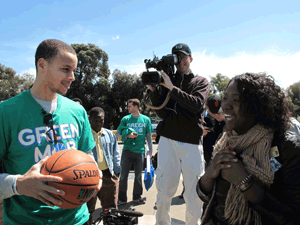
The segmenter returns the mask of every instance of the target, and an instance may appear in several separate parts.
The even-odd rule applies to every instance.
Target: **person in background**
[[[134,187],[133,190],[133,195],[132,199],[137,201],[141,203],[146,203],[142,197],[143,190],[142,183],[142,171],[144,163],[145,153],[145,137],[147,140],[149,150],[147,153],[152,157],[153,146],[152,143],[152,135],[151,133],[152,129],[151,122],[150,118],[140,113],[139,109],[140,105],[140,101],[137,99],[130,99],[127,104],[128,112],[131,114],[123,117],[117,130],[120,135],[122,135],[122,140],[124,143],[121,159],[121,170],[119,186],[119,203],[121,204],[127,201],[127,187],[129,171],[133,165],[135,173]]]
[[[222,101],[222,107],[226,122],[223,135],[214,148],[212,159],[205,173],[198,181],[197,190],[198,195],[204,202],[205,210],[202,217],[202,224],[220,224],[225,225],[238,224],[249,225],[272,224],[300,224],[300,137],[296,131],[292,129],[294,125],[291,122],[284,92],[274,81],[273,77],[265,74],[245,73],[234,77],[229,82]]]
[[[287,104],[290,111],[290,116],[289,114],[290,120],[293,126],[289,129],[292,130],[294,132],[296,132],[299,136],[300,134],[300,124],[298,120],[295,118],[297,118],[297,114],[295,112],[294,106],[292,102],[288,99],[286,99],[286,104]],[[299,117],[298,118],[299,120]]]
[[[204,124],[203,141],[204,156],[206,163],[207,166],[212,156],[212,154],[214,145],[222,133],[223,132],[223,128],[225,125],[225,117],[222,111],[221,104],[221,98],[217,95],[213,95],[209,96],[206,102],[206,111],[204,120]]]
[[[93,153],[95,160],[98,164],[99,169],[101,170],[103,175],[102,180],[102,187],[96,196],[89,200],[87,204],[90,214],[89,225],[93,224],[93,213],[95,210],[95,208],[98,197],[101,202],[102,210],[110,208],[117,208],[118,194],[119,183],[120,165],[120,153],[117,141],[115,134],[111,131],[103,127],[105,119],[105,113],[103,109],[99,107],[93,107],[89,112],[89,119],[91,126],[94,139],[96,144],[96,148]]]
[[[161,106],[169,93],[170,99],[166,106],[160,110],[156,110],[157,115],[163,120],[157,128],[157,132],[160,136],[158,151],[158,167],[156,171],[156,186],[158,187],[157,202],[156,225],[171,225],[170,209],[172,198],[175,194],[179,184],[181,173],[183,174],[183,178],[185,190],[183,195],[186,203],[186,224],[191,225],[200,224],[200,218],[202,210],[202,205],[201,200],[197,197],[196,188],[197,180],[204,172],[205,162],[203,156],[203,147],[201,142],[201,138],[203,133],[203,123],[205,108],[205,102],[209,92],[209,83],[207,79],[203,77],[194,75],[190,69],[190,65],[193,60],[189,46],[180,42],[172,48],[172,54],[177,55],[179,62],[176,66],[177,70],[175,74],[168,75],[162,71],[158,71],[163,78],[164,82],[157,85],[147,85],[151,100],[154,106]]]

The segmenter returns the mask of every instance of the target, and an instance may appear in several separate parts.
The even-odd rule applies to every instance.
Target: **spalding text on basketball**
[[[75,180],[80,179],[88,177],[99,177],[99,171],[97,170],[73,170],[73,172],[75,175],[76,176],[72,179]]]

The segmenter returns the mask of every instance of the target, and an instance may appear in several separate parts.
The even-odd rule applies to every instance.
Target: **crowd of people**
[[[300,224],[300,144],[300,123],[291,115],[284,92],[274,81],[273,77],[260,73],[246,73],[234,76],[229,82],[223,96],[209,95],[210,85],[206,78],[194,75],[190,67],[193,60],[192,53],[188,45],[179,43],[172,48],[171,53],[177,55],[179,62],[176,66],[176,73],[171,75],[158,70],[164,81],[158,85],[147,85],[148,93],[154,106],[160,106],[169,95],[169,100],[165,106],[155,111],[162,120],[157,127],[158,150],[156,176],[157,199],[156,204],[156,225],[171,225],[170,207],[182,175],[184,187],[183,197],[186,203],[185,220],[186,225],[208,224],[225,225]],[[92,225],[97,200],[99,199],[103,209],[116,208],[127,201],[128,178],[129,172],[133,167],[135,175],[132,199],[144,205],[142,175],[145,156],[153,153],[151,120],[140,112],[140,101],[136,99],[128,99],[127,106],[129,115],[123,117],[115,135],[111,130],[104,128],[105,112],[101,107],[94,107],[87,113],[79,98],[71,99],[64,97],[74,79],[74,75],[77,65],[76,51],[69,45],[56,39],[48,39],[39,44],[36,51],[35,60],[37,74],[35,82],[30,89],[15,97],[0,103],[0,158],[1,162],[0,187],[0,207],[3,200],[3,216],[4,224],[37,224]],[[73,209],[63,209],[53,205],[60,205],[62,201],[51,194],[65,195],[64,191],[50,186],[48,181],[61,182],[62,178],[56,176],[44,175],[40,173],[41,166],[54,151],[75,148],[85,152],[95,161],[102,177],[95,195],[85,204]],[[78,126],[78,134],[64,139],[60,127],[67,125]],[[121,137],[124,144],[121,153],[116,137]],[[51,117],[51,122],[45,123],[45,116]]]

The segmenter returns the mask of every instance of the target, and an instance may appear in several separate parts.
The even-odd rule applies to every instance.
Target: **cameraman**
[[[186,204],[186,224],[191,225],[200,224],[200,216],[202,212],[201,201],[198,200],[196,190],[197,179],[204,173],[204,168],[203,147],[201,141],[201,137],[203,133],[203,128],[202,124],[204,118],[205,102],[209,92],[209,85],[208,80],[200,76],[194,76],[190,68],[190,63],[192,62],[191,51],[188,45],[180,43],[172,47],[172,54],[176,54],[179,59],[179,64],[175,65],[177,69],[176,74],[167,75],[165,72],[159,71],[164,79],[163,83],[156,87],[148,84],[147,87],[151,92],[151,98],[153,105],[158,106],[164,101],[169,90],[170,90],[170,99],[167,105],[163,108],[156,111],[157,115],[163,119],[157,128],[157,133],[161,136],[158,148],[158,163],[156,184],[158,192],[157,197],[157,205],[156,224],[165,225],[171,224],[171,219],[169,214],[172,197],[174,196],[178,187],[181,173],[182,171],[185,188],[184,197]]]

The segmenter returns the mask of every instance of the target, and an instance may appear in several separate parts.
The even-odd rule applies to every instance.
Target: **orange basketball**
[[[101,178],[99,172],[98,167],[90,156],[83,152],[78,150],[72,149],[67,149],[56,153],[49,158],[47,160],[43,165],[41,170],[41,174],[57,176],[63,178],[63,182],[48,182],[48,184],[61,190],[65,191],[65,195],[63,196],[52,194],[63,202],[62,205],[57,205],[58,207],[67,209],[74,208],[78,207],[90,200],[97,190],[98,185]]]

